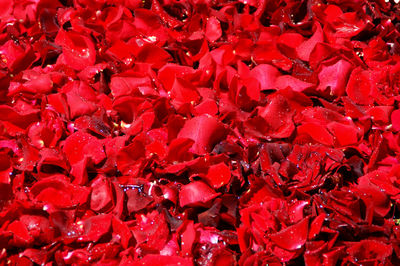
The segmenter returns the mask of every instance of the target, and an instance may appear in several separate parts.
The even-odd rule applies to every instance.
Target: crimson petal
[[[204,154],[211,151],[216,144],[224,138],[227,132],[223,124],[216,119],[210,116],[202,115],[203,116],[196,117],[186,121],[183,127],[179,133],[177,138],[187,138],[191,139],[195,142],[192,147],[192,151],[197,154]]]
[[[180,206],[185,207],[183,206],[197,205],[201,206],[219,195],[219,193],[217,193],[207,185],[201,181],[196,181],[182,187],[180,192],[179,197]]]
[[[282,248],[288,250],[295,250],[301,248],[305,243],[307,239],[308,235],[309,221],[309,216],[298,223],[290,226],[276,233],[269,236],[272,241],[277,245]]]

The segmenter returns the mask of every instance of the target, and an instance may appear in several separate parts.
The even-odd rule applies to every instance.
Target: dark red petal
[[[126,194],[128,199],[126,204],[128,212],[130,213],[134,213],[139,211],[145,208],[151,203],[153,202],[153,201],[152,197],[148,195],[139,188],[134,188],[126,190]]]
[[[350,255],[353,261],[362,263],[362,261],[367,260],[383,260],[388,257],[392,254],[393,250],[392,246],[379,241],[373,240],[362,240],[359,242],[354,244],[347,249],[347,251]]]
[[[82,236],[80,236],[78,240],[84,242],[90,241],[95,242],[99,241],[100,238],[108,233],[109,233],[111,226],[112,216],[108,214],[102,214],[94,216],[93,216],[77,223],[80,225],[83,224],[83,232]]]

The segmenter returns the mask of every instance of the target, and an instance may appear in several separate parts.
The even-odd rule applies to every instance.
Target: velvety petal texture
[[[400,265],[400,4],[398,0],[115,0],[0,0],[0,265],[180,265],[184,266],[333,265]]]

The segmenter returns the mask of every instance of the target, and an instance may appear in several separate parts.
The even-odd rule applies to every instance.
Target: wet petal
[[[185,207],[183,206],[192,205],[197,205],[201,206],[219,195],[218,193],[217,193],[207,185],[204,183],[200,181],[196,181],[182,187],[182,188],[179,195],[180,206]]]
[[[274,243],[280,247],[289,250],[295,250],[301,248],[305,243],[307,239],[308,235],[309,218],[306,218],[294,225],[292,225],[276,233],[269,236]]]

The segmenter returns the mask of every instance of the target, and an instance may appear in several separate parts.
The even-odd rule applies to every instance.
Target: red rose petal
[[[76,32],[65,32],[64,30],[60,30],[58,34],[55,42],[63,47],[63,53],[65,61],[68,65],[77,70],[81,70],[88,66],[94,65],[96,58],[96,54],[94,45],[92,41],[89,37],[82,35]]]
[[[207,39],[211,42],[214,42],[220,38],[222,34],[220,23],[215,17],[210,17],[207,21],[205,35]]]
[[[215,165],[210,166],[210,167],[205,178],[208,184],[210,184],[214,189],[218,189],[222,186],[226,185],[229,181],[231,177],[231,172],[229,167],[224,163],[220,163]]]
[[[119,151],[117,155],[117,161],[118,169],[123,172],[129,170],[130,166],[134,165],[137,161],[145,156],[145,147],[141,141],[139,140],[135,140],[137,141],[133,141],[130,145],[126,146],[120,150]]]
[[[13,240],[16,246],[26,246],[31,243],[32,243],[34,239],[32,237],[29,233],[26,226],[22,222],[18,221],[15,221],[8,225],[7,230],[13,233]]]
[[[102,142],[95,137],[89,134],[79,131],[71,135],[67,138],[64,145],[63,150],[67,158],[71,164],[79,163],[84,157],[91,158],[95,164],[101,162],[105,158],[105,154],[104,154]]]
[[[346,250],[351,256],[352,260],[356,262],[360,261],[362,263],[365,259],[366,261],[371,260],[383,260],[391,255],[393,250],[391,246],[376,240],[363,240],[358,243],[356,243]]]
[[[9,122],[23,129],[27,127],[32,123],[36,122],[39,120],[37,111],[28,112],[24,113],[25,112],[19,112],[13,108],[9,106],[5,105],[0,105],[0,120]]]
[[[142,264],[149,265],[163,265],[170,266],[177,265],[188,266],[192,266],[193,262],[188,258],[183,258],[178,256],[174,256],[152,255],[151,254],[146,256],[139,262],[136,262],[132,265],[144,265]]]
[[[189,83],[182,79],[176,78],[172,86],[172,90],[170,92],[170,96],[173,97],[172,103],[176,106],[176,109],[180,109],[181,105],[187,103],[192,103],[190,104],[196,103],[199,99],[199,95],[195,87],[193,86]]]
[[[251,71],[251,75],[259,81],[261,91],[262,90],[266,90],[273,89],[275,88],[275,84],[276,78],[280,76],[280,72],[274,67],[270,65],[266,64],[261,64],[254,67]]]
[[[206,100],[196,106],[195,109],[196,113],[195,114],[196,116],[207,115],[213,116],[217,115],[218,111],[218,107],[214,100],[208,99],[210,100]]]
[[[170,144],[167,157],[170,162],[178,161],[177,162],[183,161],[187,161],[193,158],[193,156],[189,151],[192,146],[195,142],[191,139],[185,138],[177,138],[179,139],[174,139]]]
[[[168,63],[160,69],[159,68],[158,74],[158,78],[161,82],[166,90],[169,91],[171,90],[176,78],[180,78],[186,80],[191,80],[191,78],[195,76],[196,72],[193,68],[185,66],[183,66],[175,64]]]
[[[15,72],[20,71],[26,68],[32,64],[35,59],[35,57],[32,47],[23,42],[19,43],[11,40],[7,40],[0,48],[0,54],[2,58],[2,62],[5,63],[8,68],[12,73]]]
[[[211,151],[218,142],[223,139],[226,134],[226,130],[222,123],[221,123],[216,119],[209,116],[204,115],[202,116],[196,117],[186,121],[183,127],[179,133],[177,138],[187,138],[191,139],[195,142],[192,148],[193,152],[197,154],[204,154]]]
[[[329,1],[293,1],[242,0],[238,1],[184,0],[64,0],[0,1],[0,264],[25,265],[39,264],[160,265],[328,265],[345,264],[398,265],[400,233],[398,206],[400,202],[400,95],[400,50],[398,1],[333,0]]]
[[[148,195],[144,192],[140,191],[140,188],[134,188],[126,191],[127,199],[128,197],[127,204],[127,209],[129,213],[132,213],[137,212],[143,209],[153,201],[153,199]]]
[[[133,230],[133,234],[138,243],[143,245],[146,249],[146,244],[150,250],[160,250],[164,247],[167,242],[169,233],[169,229],[165,220],[164,216],[159,214],[157,211],[153,211],[146,216],[142,215],[138,220],[138,224]]]
[[[390,120],[391,114],[393,110],[393,107],[389,106],[377,106],[369,109],[368,108],[368,113],[375,122],[379,124],[387,124]],[[392,125],[393,127],[393,122]]]
[[[12,9],[13,3],[9,1],[2,1],[0,2],[1,10],[0,8],[1,12],[0,17],[2,18],[6,18],[12,11]]]
[[[304,39],[302,35],[297,33],[285,33],[281,35],[280,35],[277,41],[277,46],[283,54],[291,58],[294,58],[298,57],[297,51],[296,51],[299,46],[303,43]]]
[[[205,204],[206,203],[219,195],[219,193],[217,193],[207,185],[204,183],[200,181],[196,181],[182,187],[180,191],[179,198],[180,206],[185,207],[183,206],[192,205],[198,205],[200,206]]]
[[[399,131],[400,131],[400,110],[394,110],[391,115],[391,119],[392,125],[394,130]]]
[[[390,208],[390,202],[388,197],[384,191],[380,188],[371,182],[370,177],[371,176],[372,178],[372,171],[371,175],[367,175],[363,176],[358,179],[358,187],[362,192],[367,194],[372,198],[374,207],[374,211],[379,215],[383,217],[384,216],[389,212]]]
[[[82,82],[78,83],[74,83],[66,85],[63,89],[66,91],[66,100],[69,107],[70,113],[71,118],[75,118],[79,116],[92,114],[97,108],[95,104],[91,100],[95,100],[95,96],[93,90],[88,86]]]
[[[372,73],[368,71],[364,71],[359,68],[355,68],[352,72],[346,88],[347,96],[357,104],[366,105],[372,104],[374,98],[370,96],[372,92]]]
[[[299,126],[297,130],[299,134],[306,134],[310,136],[316,141],[323,144],[330,146],[332,146],[334,142],[333,136],[328,132],[325,128],[321,127],[321,125],[313,123],[306,123],[306,124]]]
[[[282,230],[277,233],[270,235],[271,240],[280,247],[287,250],[295,250],[301,248],[305,243],[307,239],[308,234],[309,218],[305,218],[297,224],[290,226]]]
[[[99,214],[101,215],[93,216],[82,221],[83,227],[83,234],[84,235],[80,236],[79,241],[85,242],[90,241],[95,242],[99,241],[100,238],[109,232],[111,226],[112,216],[108,214]]]
[[[347,81],[351,71],[351,64],[344,60],[340,60],[335,63],[331,65],[323,65],[321,70],[318,75],[320,83],[317,89],[323,91],[328,87],[331,95],[340,96],[344,94]]]
[[[259,64],[264,64],[271,63],[277,67],[283,70],[287,71],[292,68],[292,63],[289,58],[288,58],[281,54],[281,53],[277,48],[270,45],[259,45],[254,48],[253,55],[253,59]]]
[[[310,226],[309,234],[308,235],[308,239],[312,239],[316,237],[320,232],[326,217],[325,213],[318,215],[312,222]]]
[[[355,144],[358,142],[358,131],[355,126],[340,124],[342,123],[333,122],[327,125],[330,132],[335,136],[340,146],[345,146]]]
[[[133,238],[132,234],[128,226],[122,221],[114,217],[112,220],[112,228],[113,234],[117,235],[120,239],[122,247],[126,249],[129,245]]]
[[[289,75],[281,75],[283,76],[279,76],[276,80],[275,85],[278,89],[285,89],[288,87],[297,92],[301,92],[313,86],[313,84],[306,82],[305,82],[294,77]]]
[[[56,206],[63,208],[66,208],[86,203],[90,191],[86,187],[82,187],[74,185],[68,183],[65,177],[56,175],[45,179],[43,179],[33,185],[30,190],[37,200],[53,204]]]
[[[126,72],[118,75],[113,76],[111,80],[110,87],[112,94],[116,97],[127,95],[131,95],[138,92],[138,87],[152,86],[151,85],[151,81],[149,77],[144,75],[141,73],[130,72]]]
[[[316,28],[314,32],[313,36],[306,40],[297,47],[296,48],[297,53],[300,59],[304,61],[309,61],[311,52],[312,52],[317,43],[320,43],[324,41],[323,32],[321,25],[317,22],[314,26]]]
[[[107,208],[109,208],[112,203],[113,197],[110,184],[107,181],[104,177],[98,177],[92,184],[92,189],[90,205],[92,210],[97,211],[101,211]]]
[[[271,97],[269,104],[264,108],[260,108],[260,113],[259,115],[265,119],[267,126],[267,130],[268,134],[272,137],[278,138],[282,138],[289,137],[295,129],[293,121],[293,112],[291,109],[290,103],[288,101],[283,95],[276,94]]]
[[[154,68],[158,69],[165,65],[167,62],[171,61],[171,57],[169,53],[168,53],[164,50],[152,44],[146,44],[141,47],[137,56],[137,60],[140,62],[144,62],[149,64]]]
[[[184,228],[182,233],[181,236],[181,245],[182,253],[184,254],[191,255],[192,253],[192,247],[196,240],[196,231],[194,227],[194,225],[192,221],[190,221],[182,228]]]

